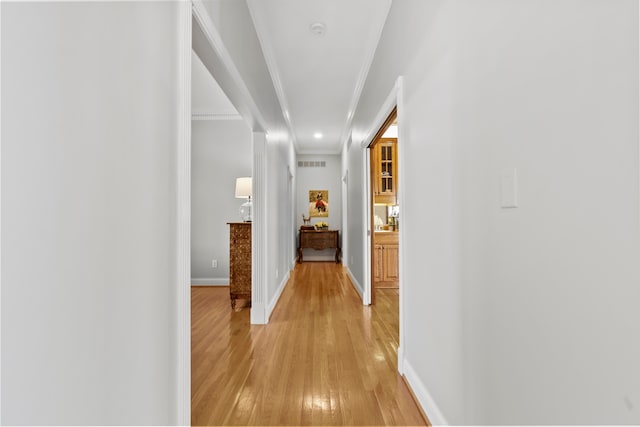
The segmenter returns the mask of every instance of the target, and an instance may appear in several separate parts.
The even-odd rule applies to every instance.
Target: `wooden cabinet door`
[[[374,244],[372,257],[373,283],[375,288],[397,288],[399,283],[399,265],[398,254],[399,250],[398,237],[397,233],[391,232],[378,232],[374,234]]]
[[[383,269],[384,271],[384,264],[383,245],[374,245],[373,263],[374,265],[374,284],[383,280],[384,274]]]
[[[382,280],[386,282],[395,282],[396,284],[399,278],[398,253],[398,245],[384,245],[383,252],[383,276]]]

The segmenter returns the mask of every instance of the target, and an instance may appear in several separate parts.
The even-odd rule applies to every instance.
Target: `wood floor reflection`
[[[192,425],[426,425],[404,382],[397,372],[398,320],[398,289],[377,290],[376,306],[364,307],[340,265],[332,263],[309,263],[297,264],[268,325],[249,325],[249,307],[234,311],[230,308],[228,287],[192,287]]]

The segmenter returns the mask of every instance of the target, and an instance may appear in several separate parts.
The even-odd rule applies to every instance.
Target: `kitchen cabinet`
[[[397,288],[399,281],[399,274],[398,251],[399,245],[397,232],[374,232],[374,239],[373,266],[373,277],[374,287],[379,288]]]
[[[373,175],[373,189],[374,203],[385,204],[397,204],[397,138],[382,138],[372,147],[373,165],[372,171]]]

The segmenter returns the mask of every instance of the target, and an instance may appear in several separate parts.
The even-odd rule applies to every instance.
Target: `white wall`
[[[640,343],[638,339],[640,265],[638,131],[638,4],[634,1],[602,1],[552,0],[514,2],[507,0],[412,1],[394,2],[355,118],[350,167],[358,168],[358,138],[365,134],[398,75],[404,75],[405,102],[399,117],[405,195],[421,195],[403,200],[402,225],[405,231],[403,270],[406,374],[433,421],[455,424],[637,424],[640,420]],[[518,168],[520,208],[510,210],[499,208],[500,174],[508,168]],[[357,226],[350,229],[350,245],[358,245],[363,237]]]
[[[297,167],[297,193],[296,204],[294,208],[296,227],[297,231],[303,223],[302,214],[309,217],[309,190],[329,190],[329,217],[310,217],[311,225],[321,221],[328,222],[330,229],[340,230],[342,223],[342,163],[340,155],[298,155],[296,161],[325,161],[325,167]],[[328,261],[335,260],[335,250],[326,250],[318,251],[311,249],[305,249],[303,253],[303,259],[311,261],[323,260]]]
[[[453,126],[451,114],[452,80],[457,72],[453,63],[455,3],[444,1],[405,1],[393,4],[354,120],[353,165],[359,162],[362,155],[358,151],[364,135],[382,124],[372,122],[400,75],[404,75],[404,104],[399,106],[399,150],[403,151],[401,156],[405,199],[400,202],[402,206],[401,228],[403,232],[402,271],[404,331],[403,349],[405,374],[421,399],[432,422],[467,423],[465,408],[466,391],[464,382],[462,308],[460,284],[456,279],[454,248],[455,233],[452,202],[451,133]],[[362,246],[362,227],[359,233],[349,243]],[[361,194],[354,194],[352,199],[362,199]]]
[[[175,354],[175,321],[172,316],[175,256],[176,171],[178,60],[178,5],[172,2],[90,3],[2,3],[2,423],[36,425],[154,424],[163,425],[173,422]]]
[[[193,120],[192,125],[192,179],[191,240],[191,270],[192,284],[228,284],[229,274],[229,227],[226,223],[241,221],[239,210],[241,205],[245,200],[235,198],[235,182],[237,177],[252,175],[251,132],[243,120]],[[212,259],[218,260],[218,269],[212,269]]]
[[[363,242],[364,237],[363,226],[364,217],[366,212],[365,207],[364,194],[366,190],[366,183],[363,178],[365,173],[363,167],[363,153],[359,147],[359,142],[352,143],[347,153],[347,161],[348,181],[347,185],[348,213],[347,222],[348,228],[346,245],[348,250],[342,263],[346,265],[354,284],[359,289],[361,296],[364,292],[365,280],[364,250],[365,250]]]
[[[552,1],[516,3],[505,1],[487,1],[488,8],[467,0],[460,15],[457,84],[465,102],[459,102],[457,120],[466,126],[457,128],[458,197],[461,231],[461,255],[466,293],[474,304],[468,307],[470,332],[481,349],[478,354],[486,375],[476,387],[486,388],[484,421],[490,423],[577,424],[640,424],[640,341],[631,337],[638,335],[640,292],[638,124],[638,1]],[[520,208],[513,210],[500,210],[497,187],[500,173],[506,168],[518,168]],[[485,46],[493,46],[480,57],[478,53]],[[479,17],[486,25],[476,25]]]
[[[293,177],[292,151],[293,149],[291,141],[268,139],[267,144],[267,196],[266,201],[267,225],[267,263],[266,267],[267,283],[267,315],[269,315],[275,306],[287,282],[292,265],[293,249],[291,243],[293,234],[291,213],[293,209],[292,203],[295,184]]]

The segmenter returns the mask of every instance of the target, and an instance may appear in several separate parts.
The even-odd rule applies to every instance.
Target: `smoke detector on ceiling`
[[[322,36],[325,34],[326,30],[326,26],[324,23],[320,22],[316,22],[310,25],[310,29],[313,34],[317,36]]]

